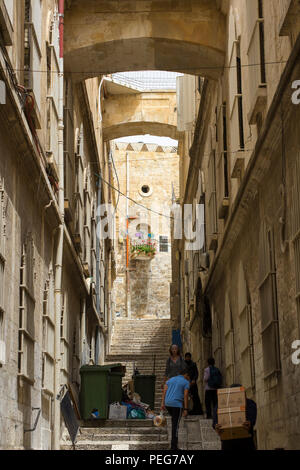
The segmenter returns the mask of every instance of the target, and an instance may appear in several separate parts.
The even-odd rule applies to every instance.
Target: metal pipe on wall
[[[129,267],[129,198],[128,200],[129,194],[130,177],[129,156],[127,152],[126,155],[126,236],[126,291],[126,310],[127,318],[131,318],[130,299],[130,288]]]
[[[54,388],[55,392],[54,407],[54,415],[53,450],[60,450],[60,402],[56,397],[59,392],[60,386],[61,353],[60,336],[60,328],[62,304],[62,272],[63,254],[64,232],[64,123],[63,119],[64,113],[64,71],[63,48],[64,18],[64,0],[59,0],[59,41],[60,45],[59,62],[59,95],[58,118],[58,160],[59,178],[58,203],[61,220],[58,230],[58,237],[55,264],[55,335],[54,354],[55,358],[54,367]]]

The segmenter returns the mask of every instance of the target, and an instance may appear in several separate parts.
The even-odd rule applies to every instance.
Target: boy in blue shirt
[[[185,418],[188,414],[188,398],[189,394],[190,380],[189,372],[186,368],[180,375],[170,378],[166,383],[163,391],[161,409],[163,410],[167,409],[172,418],[172,429],[171,450],[178,450],[178,430],[180,421],[182,414]]]

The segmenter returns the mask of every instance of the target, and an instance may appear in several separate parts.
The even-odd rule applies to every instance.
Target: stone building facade
[[[178,152],[188,170],[182,174],[180,204],[205,204],[205,242],[200,251],[186,251],[184,241],[174,241],[173,258],[177,275],[173,277],[172,290],[180,301],[179,310],[175,304],[172,313],[174,323],[181,327],[185,349],[190,349],[200,369],[199,385],[203,395],[203,372],[208,356],[214,356],[224,378],[224,385],[241,382],[246,388],[248,396],[256,401],[258,408],[256,435],[259,449],[299,449],[300,397],[300,367],[295,359],[295,341],[300,338],[299,321],[299,219],[300,215],[299,192],[299,163],[300,151],[299,102],[296,98],[299,94],[299,6],[297,1],[223,1],[223,10],[226,15],[227,29],[225,69],[218,81],[192,79],[190,87],[195,91],[194,103],[189,112],[195,116],[193,126],[185,129],[185,140],[192,141],[192,145]],[[185,100],[183,86],[181,99]]]
[[[63,64],[60,45],[58,1],[52,0],[0,0],[0,78],[1,82],[0,127],[0,351],[0,449],[59,449],[61,427],[60,404],[56,397],[63,386],[70,384],[76,397],[78,393],[80,381],[79,367],[84,364],[104,362],[105,337],[109,321],[110,297],[109,288],[114,276],[112,241],[102,241],[97,251],[96,235],[97,205],[108,197],[107,188],[99,188],[98,173],[108,179],[107,152],[102,140],[99,95],[100,77],[75,86],[72,74],[62,76]],[[29,431],[37,420],[35,432]]]
[[[160,147],[156,144],[127,143],[115,142],[112,147],[112,152],[118,177],[121,192],[129,197],[127,206],[125,197],[120,196],[116,214],[116,267],[117,275],[114,287],[116,316],[140,319],[151,318],[170,318],[170,312],[171,253],[170,210],[173,195],[179,192],[179,160],[176,148],[168,147]],[[137,255],[132,252],[134,245],[153,243],[156,248],[156,253],[153,258]],[[127,212],[128,214],[128,231],[129,235],[128,252],[128,265],[127,260]]]

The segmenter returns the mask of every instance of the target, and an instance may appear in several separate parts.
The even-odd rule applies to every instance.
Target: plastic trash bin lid
[[[102,372],[108,371],[106,372],[116,372],[123,373],[123,368],[122,364],[118,363],[116,364],[96,365],[85,365],[80,368],[80,371],[89,372],[93,372],[97,371]]]

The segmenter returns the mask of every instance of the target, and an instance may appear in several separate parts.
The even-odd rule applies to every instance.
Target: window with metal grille
[[[292,188],[291,198],[290,225],[290,229],[294,252],[295,267],[296,299],[297,310],[298,320],[298,329],[300,334],[300,152],[298,152],[296,156],[295,168],[293,174],[294,180]]]
[[[228,170],[228,156],[227,129],[227,106],[225,101],[222,106],[222,112],[223,134],[223,159],[224,181],[224,195],[225,197],[229,197],[229,191]]]
[[[251,395],[255,387],[255,376],[254,355],[253,340],[252,317],[252,312],[249,293],[244,275],[244,271],[242,265],[240,265],[239,273],[238,292],[238,307],[240,327],[240,347],[242,367],[241,368],[243,386],[247,389]]]
[[[73,338],[72,359],[72,382],[77,384],[79,387],[80,381],[80,372],[79,374],[80,366],[80,344],[79,331],[80,331],[78,323],[79,319],[80,318],[76,319],[76,324],[74,327],[73,334]]]
[[[61,381],[61,385],[68,383],[69,379],[69,352],[70,348],[69,339],[69,335],[68,300],[67,294],[65,291],[62,296],[61,322]]]
[[[6,217],[4,203],[5,205],[4,196],[4,192],[3,183],[4,182],[0,181],[0,312],[4,312],[4,284],[5,262],[5,255],[6,233]]]
[[[243,112],[243,106],[242,83],[242,71],[241,64],[240,45],[240,41],[238,41],[236,45],[236,59],[237,81],[237,88],[238,110],[238,115],[239,131],[239,135],[240,149],[244,149],[244,135]]]
[[[41,109],[41,80],[40,73],[37,73],[40,69],[42,53],[41,52],[41,34],[42,12],[41,0],[25,0],[25,13],[24,36],[24,84],[25,88],[31,89],[34,93],[36,105]]]
[[[221,329],[220,324],[217,313],[212,305],[212,344],[213,358],[214,356],[216,363],[217,368],[221,368],[222,364],[222,352],[221,333]]]
[[[216,234],[218,230],[217,221],[217,214],[216,191],[216,171],[215,156],[215,152],[216,151],[212,150],[209,160],[208,169],[208,189],[207,187],[208,195],[208,205],[209,217],[208,222],[209,236]]]
[[[34,243],[31,234],[28,234],[23,247],[20,272],[20,295],[19,318],[19,337],[18,360],[18,367],[19,375],[26,379],[32,383],[34,382],[34,353],[35,331],[35,324],[34,320],[35,306],[34,283],[34,262],[35,264]]]
[[[263,0],[253,0],[246,3],[248,38],[248,49],[247,53],[248,57],[248,64],[252,65],[248,67],[249,81],[249,102],[253,104],[258,88],[266,88],[266,73],[265,62],[264,15]]]
[[[49,277],[45,285],[44,291],[43,308],[43,340],[42,345],[43,349],[42,358],[42,387],[45,392],[50,395],[54,395],[54,349],[55,319],[54,294],[54,281],[52,272],[50,272]]]
[[[168,252],[168,237],[166,236],[160,236],[159,239],[159,251],[162,252]]]
[[[261,282],[259,288],[261,312],[261,329],[263,353],[264,373],[265,378],[281,370],[280,359],[279,334],[278,313],[275,256],[274,237],[273,229],[268,227],[263,222],[260,235],[260,274]]]
[[[235,382],[235,356],[234,333],[232,315],[228,295],[226,295],[225,302],[224,330],[225,340],[225,354],[226,376],[226,383],[229,385]]]

